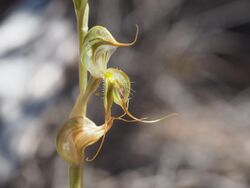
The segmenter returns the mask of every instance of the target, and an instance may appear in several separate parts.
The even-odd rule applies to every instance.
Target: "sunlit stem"
[[[81,61],[81,58],[79,54],[79,67],[78,65],[79,71],[79,84],[80,92],[85,92],[87,85],[87,70],[86,68]],[[80,55],[82,51],[82,47],[83,35],[81,33],[80,25],[78,22],[78,26],[79,42],[79,53]]]
[[[85,66],[81,61],[82,57],[81,59],[80,53],[81,54],[83,50],[83,46],[84,38],[88,30],[88,24],[89,8],[87,2],[89,1],[85,0],[82,1],[78,0],[73,0],[76,13],[77,23],[77,27],[79,46],[79,85],[80,93],[70,115],[70,119],[71,118],[79,116],[85,117],[86,115],[87,103],[89,98],[91,94],[95,91],[99,84],[99,80],[91,78],[90,79],[89,84],[88,81],[88,77],[87,70]],[[69,169],[69,182],[70,188],[83,188],[83,164],[76,166],[70,166]]]
[[[87,85],[87,71],[85,66],[80,62],[79,63],[79,84],[80,92],[83,92],[84,93],[86,89]]]
[[[88,30],[89,9],[89,7],[86,0],[85,2],[84,2],[83,1],[79,11],[76,11],[77,23],[77,29],[79,40],[79,58],[80,56],[79,63],[79,82],[80,90],[81,92],[85,92],[87,85],[87,70],[83,63],[82,65],[81,59],[82,59],[80,55],[82,53],[83,49],[83,44],[85,36]]]
[[[69,168],[69,182],[70,188],[83,188],[83,174],[84,168],[83,170],[83,165],[79,165],[77,166],[71,165]]]

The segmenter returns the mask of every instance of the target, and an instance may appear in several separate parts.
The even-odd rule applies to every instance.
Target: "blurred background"
[[[250,0],[90,0],[90,26],[102,25],[108,28],[118,41],[125,42],[131,41],[134,36],[136,23],[140,28],[139,40],[132,48],[119,48],[112,57],[109,66],[118,67],[126,72],[131,77],[134,93],[130,103],[130,111],[140,117],[148,117],[157,118],[169,113],[178,112],[180,117],[172,117],[154,125],[146,125],[138,123],[130,123],[116,122],[107,136],[104,146],[99,156],[94,162],[85,164],[85,183],[87,188],[127,188],[250,188],[250,117]],[[56,131],[67,118],[78,92],[77,51],[77,42],[75,16],[71,0],[1,0],[0,7],[0,188],[67,188],[67,165],[55,153],[55,139]],[[103,123],[103,109],[100,97],[94,96],[89,104],[88,115],[98,124]],[[87,151],[87,156],[93,156],[97,146],[93,146]]]

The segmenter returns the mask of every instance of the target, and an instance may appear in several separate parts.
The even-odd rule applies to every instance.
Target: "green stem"
[[[83,36],[81,31],[81,27],[79,23],[79,21],[77,21],[78,25],[77,23],[78,26],[77,26],[79,38],[79,68],[78,66],[79,70],[79,82],[80,92],[85,92],[87,85],[87,72],[86,68],[82,63],[81,61],[82,57],[81,59],[82,48]]]
[[[81,61],[80,59],[79,66],[79,84],[80,92],[85,92],[87,85],[87,72],[86,68],[81,62]]]
[[[70,188],[83,188],[83,165],[75,166],[71,165],[69,168],[69,182]]]
[[[88,75],[87,70],[85,66],[82,62],[82,58],[81,56],[82,54],[84,38],[88,30],[89,9],[88,2],[87,0],[73,0],[76,13],[77,23],[77,30],[79,39],[79,85],[80,93],[74,106],[70,115],[70,118],[78,116],[82,116],[85,117],[86,115],[87,102],[91,94],[95,91],[99,84],[99,80],[91,78],[88,82]],[[83,164],[76,166],[71,165],[69,168],[69,180],[70,188],[82,188],[83,186]]]
[[[86,0],[83,2],[82,3],[79,11],[80,12],[76,11],[77,23],[77,29],[79,40],[79,58],[80,56],[79,65],[79,80],[80,92],[85,92],[85,90],[87,86],[87,72],[86,68],[82,62],[82,56],[81,58],[83,48],[83,44],[85,36],[88,30],[89,9],[89,7]]]

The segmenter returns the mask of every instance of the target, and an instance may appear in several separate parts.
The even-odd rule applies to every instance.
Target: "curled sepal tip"
[[[105,128],[106,129],[104,125],[100,126],[96,126],[94,122],[87,118],[80,117],[76,117],[67,121],[61,128],[58,132],[56,140],[56,147],[57,151],[61,157],[63,159],[67,162],[72,165],[78,165],[82,163],[84,159],[83,157],[84,151],[87,147],[93,144],[99,140],[106,132]]]
[[[81,52],[82,62],[93,77],[100,78],[102,78],[104,73],[107,68],[107,64],[112,54],[113,54],[117,47],[129,46],[133,45],[136,41],[138,36],[138,27],[137,25],[137,30],[135,38],[132,42],[128,43],[123,43],[116,41],[109,31],[104,27],[100,26],[95,26],[88,31],[84,39],[83,43],[83,47]]]
[[[135,116],[130,112],[129,113],[128,107],[124,105],[123,109],[125,113],[124,114],[124,115],[117,117],[115,119],[127,122],[139,122],[151,124],[152,123],[156,123],[168,118],[175,117],[173,116],[178,116],[178,114],[177,113],[173,113],[169,114],[157,119],[152,120],[148,120],[148,118],[146,117],[142,118],[138,118]],[[123,116],[126,115],[130,117],[131,119],[132,120],[124,119]]]
[[[104,96],[104,104],[106,112],[109,112],[113,103],[117,104],[118,105],[122,108],[124,112],[125,113],[118,117],[111,117],[115,120],[121,120],[127,122],[134,122],[151,123],[155,123],[171,117],[179,115],[175,113],[167,115],[161,118],[152,120],[148,120],[148,118],[138,118],[132,114],[129,110],[129,99],[131,88],[131,83],[129,78],[126,73],[120,70],[112,68],[110,68],[105,71],[104,77],[105,81],[104,88],[105,93]],[[122,118],[126,115],[132,119],[128,119]],[[110,113],[108,117],[111,116]]]
[[[105,130],[105,134],[103,136],[101,140],[101,142],[95,154],[92,158],[86,158],[87,163],[88,162],[90,162],[94,161],[100,152],[105,140],[106,136],[106,134],[110,128],[111,128],[113,124],[113,120],[115,119],[112,118],[107,121],[106,122],[104,125]]]

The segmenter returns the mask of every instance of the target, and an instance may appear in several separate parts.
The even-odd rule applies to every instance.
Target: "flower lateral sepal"
[[[84,157],[83,155],[86,148],[91,145],[95,143],[102,137],[106,134],[106,126],[104,125],[100,126],[96,126],[96,124],[88,118],[86,116],[85,118],[81,117],[76,117],[69,120],[62,126],[58,132],[56,140],[56,148],[61,158],[71,165],[79,165],[83,163]]]

